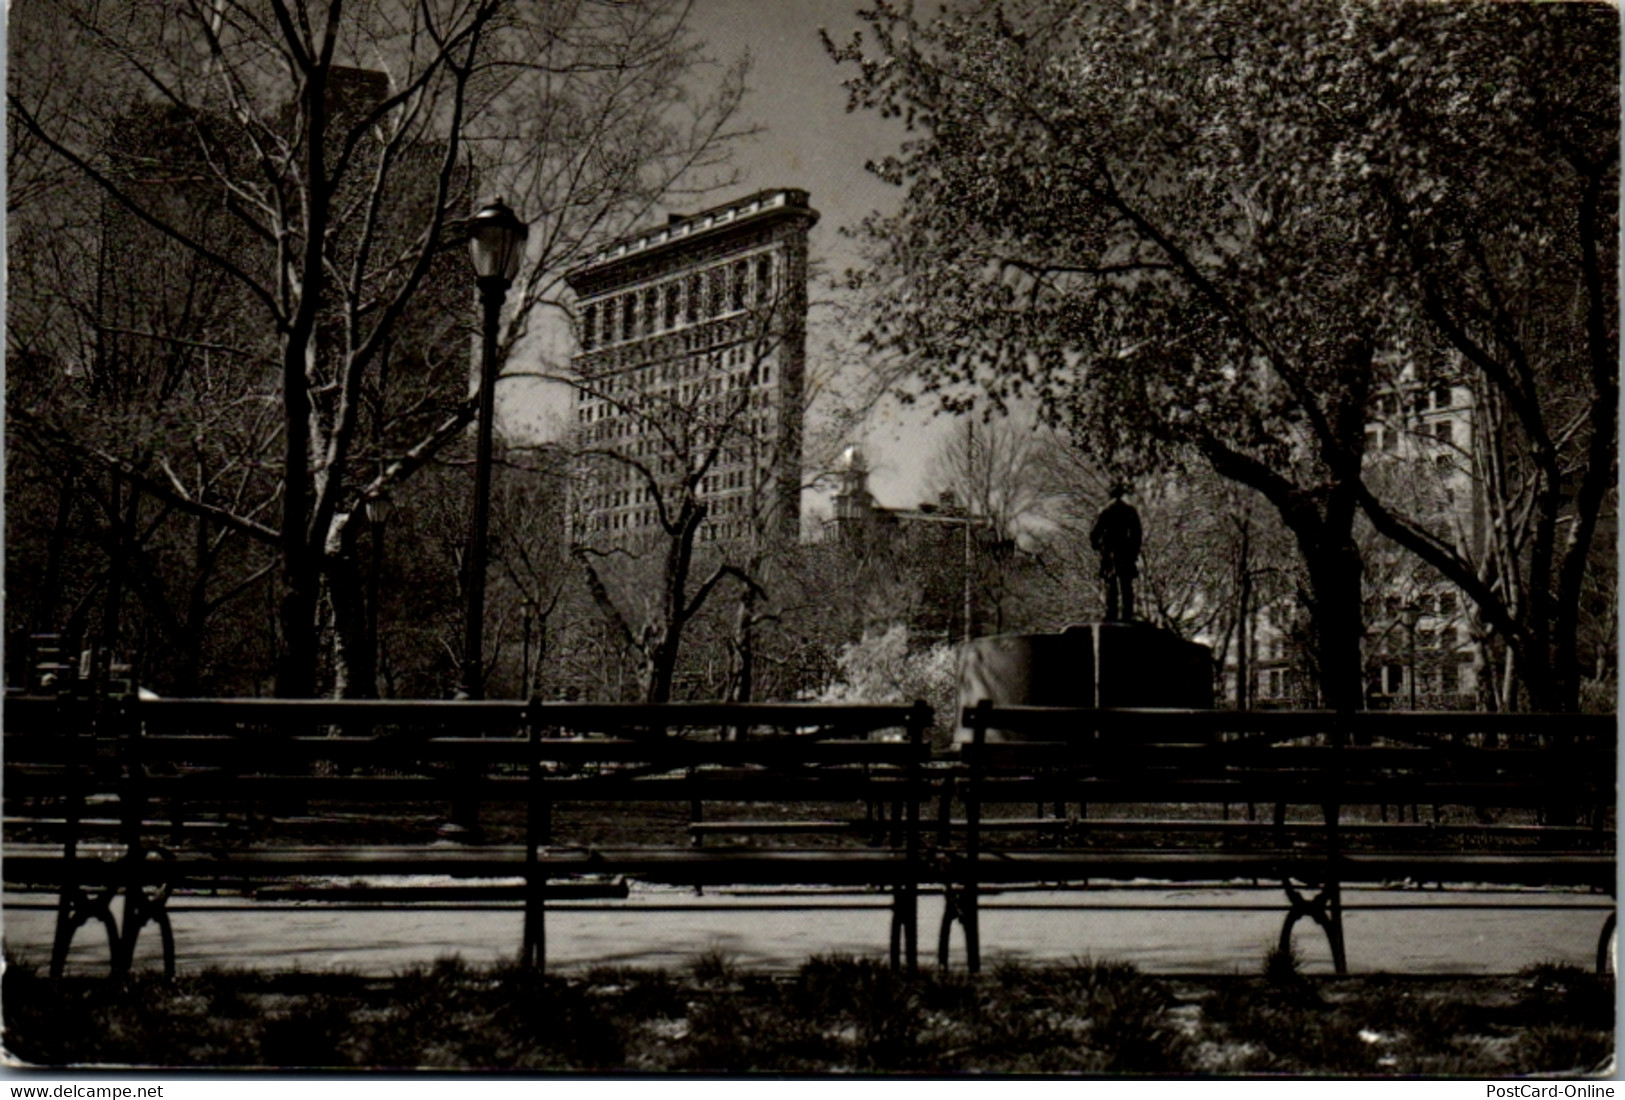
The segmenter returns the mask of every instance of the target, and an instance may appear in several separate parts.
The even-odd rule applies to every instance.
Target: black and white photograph
[[[11,0],[7,6],[0,1061],[12,1082],[346,1075],[666,1082],[745,1079],[1473,1082],[1554,1081],[1602,1098],[1616,1070],[1621,7],[1606,0]]]

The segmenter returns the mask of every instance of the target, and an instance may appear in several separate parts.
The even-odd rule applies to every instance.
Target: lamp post
[[[476,213],[469,222],[469,247],[483,308],[474,489],[466,551],[462,561],[466,579],[465,634],[457,699],[483,699],[483,625],[488,544],[497,331],[506,294],[519,266],[528,229],[505,203],[497,198]],[[452,802],[450,821],[439,830],[443,838],[477,843],[482,840],[477,799],[461,795]]]
[[[459,698],[483,699],[483,622],[488,540],[497,333],[502,305],[520,263],[528,230],[507,205],[497,198],[480,210],[469,222],[469,245],[483,309],[474,495],[470,519],[467,558],[467,605]]]
[[[1401,612],[1402,620],[1408,632],[1408,655],[1409,709],[1413,711],[1417,709],[1416,666],[1416,634],[1421,615],[1421,607],[1413,600],[1405,605]]]

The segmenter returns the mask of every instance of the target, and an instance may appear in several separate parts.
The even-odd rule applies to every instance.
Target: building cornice
[[[595,253],[584,262],[566,272],[565,281],[575,290],[580,282],[610,275],[619,267],[644,262],[665,252],[700,241],[720,239],[742,229],[752,230],[783,221],[798,221],[808,230],[819,220],[819,213],[810,207],[808,192],[792,187],[765,190],[693,215],[672,218],[666,225],[644,229],[621,238]]]

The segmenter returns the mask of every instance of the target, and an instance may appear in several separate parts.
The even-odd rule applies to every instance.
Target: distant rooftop
[[[747,220],[791,209],[803,211],[815,221],[819,215],[810,208],[808,192],[793,188],[776,188],[763,191],[689,215],[672,214],[664,225],[643,229],[617,240],[591,256],[571,271],[566,278],[571,278],[597,267],[715,232]]]

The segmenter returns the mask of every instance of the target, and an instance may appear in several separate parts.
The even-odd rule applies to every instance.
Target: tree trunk
[[[1250,635],[1248,619],[1251,599],[1251,571],[1246,559],[1244,538],[1243,547],[1243,564],[1240,589],[1240,609],[1237,621],[1237,654],[1236,691],[1237,709],[1247,710],[1250,704],[1251,690],[1251,677],[1250,654],[1248,650]]]
[[[1284,521],[1295,537],[1310,580],[1309,600],[1314,630],[1314,653],[1324,706],[1339,712],[1364,710],[1362,643],[1364,634],[1362,581],[1363,563],[1353,532],[1356,507],[1355,484],[1334,481],[1317,494],[1290,493],[1278,506]]]
[[[745,586],[738,599],[731,650],[733,665],[729,697],[732,702],[746,703],[752,701],[754,690],[754,637],[756,590],[751,586]],[[745,731],[737,727],[728,731],[727,736],[732,740],[741,739]]]
[[[1305,557],[1311,579],[1317,663],[1324,706],[1342,712],[1362,710],[1364,706],[1361,649],[1363,622],[1360,557],[1351,537],[1342,544],[1324,547],[1312,555],[1306,551]]]
[[[758,590],[753,585],[743,585],[738,596],[732,643],[734,665],[730,697],[734,702],[752,702],[755,690],[754,673],[755,669],[754,632],[757,605],[759,600]],[[761,563],[759,558],[749,563],[753,575],[759,574]]]
[[[332,613],[334,628],[333,640],[334,694],[335,698],[376,698],[376,671],[371,638],[368,630],[362,596],[364,585],[356,551],[356,534],[348,516],[338,516],[332,524],[323,560],[324,590]]]
[[[1335,481],[1313,492],[1292,485],[1259,464],[1209,441],[1206,451],[1216,473],[1258,489],[1271,501],[1294,538],[1310,578],[1309,609],[1313,618],[1315,638],[1314,654],[1324,706],[1335,710],[1352,711],[1364,709],[1362,649],[1363,633],[1362,559],[1353,532],[1358,484]]]
[[[110,495],[108,545],[108,564],[100,624],[99,644],[105,655],[104,661],[110,661],[118,646],[127,552],[126,527],[124,516],[124,479],[115,471],[111,476],[109,490]],[[97,639],[85,638],[85,647],[90,648],[97,644]]]
[[[644,702],[650,704],[663,704],[671,701],[677,654],[676,646],[663,641],[648,652],[644,661],[643,692]]]
[[[318,650],[316,616],[318,601],[317,571],[310,567],[302,554],[284,564],[281,579],[282,590],[279,601],[279,628],[276,689],[278,698],[312,698],[315,694],[315,672]]]

